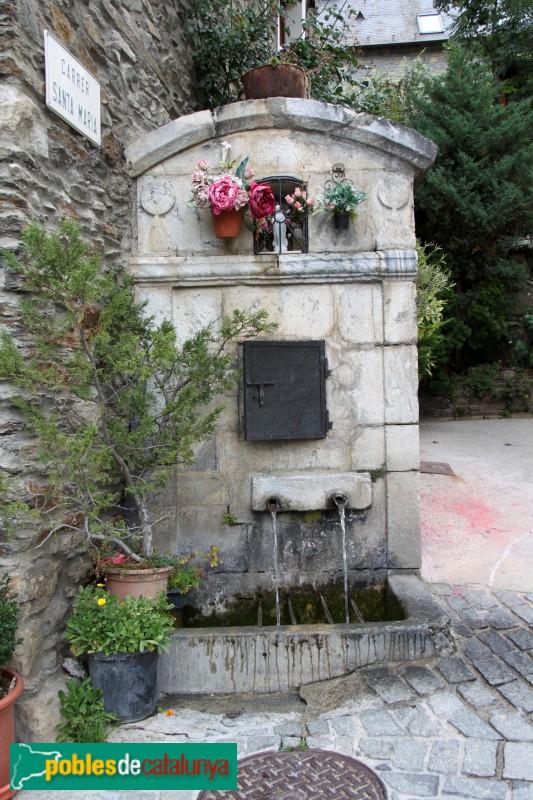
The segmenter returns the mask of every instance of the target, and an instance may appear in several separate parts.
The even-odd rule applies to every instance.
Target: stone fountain
[[[207,611],[227,607],[233,597],[254,597],[268,591],[286,592],[306,584],[317,588],[332,583],[353,587],[389,583],[406,612],[407,620],[363,624],[279,625],[279,613],[260,628],[177,630],[171,652],[164,660],[161,678],[164,691],[269,691],[346,673],[362,663],[433,655],[446,638],[446,619],[425,595],[417,575],[420,569],[419,472],[415,282],[417,264],[413,208],[413,181],[435,160],[435,145],[402,125],[311,100],[277,98],[239,103],[182,117],[130,144],[126,154],[137,182],[137,251],[130,261],[139,295],[155,318],[172,318],[182,340],[207,323],[236,308],[265,309],[279,326],[273,338],[236,345],[243,368],[242,387],[226,398],[226,406],[213,440],[198,449],[193,465],[177,471],[175,480],[157,500],[168,520],[157,535],[160,549],[183,553],[220,546],[224,564],[208,577],[198,603]],[[314,196],[341,164],[347,178],[368,194],[353,225],[339,232],[324,214],[309,217],[306,242],[296,252],[285,246],[254,254],[254,234],[243,226],[238,237],[230,242],[215,238],[208,213],[189,206],[191,170],[200,158],[215,165],[221,158],[221,142],[230,143],[233,158],[248,156],[257,178],[302,185]],[[236,523],[224,528],[222,518],[227,511]]]

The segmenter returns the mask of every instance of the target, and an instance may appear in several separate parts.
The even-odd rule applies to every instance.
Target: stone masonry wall
[[[203,602],[272,587],[274,535],[265,497],[280,497],[277,531],[282,585],[293,586],[306,582],[325,583],[342,575],[339,516],[323,484],[332,495],[350,481],[368,480],[370,498],[348,504],[346,543],[351,582],[363,582],[390,568],[412,570],[420,567],[418,492],[418,429],[415,279],[416,265],[412,185],[415,175],[432,164],[436,147],[411,129],[313,100],[273,98],[263,101],[248,101],[190,115],[133,142],[126,151],[137,179],[138,217],[137,254],[130,259],[139,294],[155,317],[173,319],[180,337],[186,339],[202,326],[237,308],[249,311],[264,308],[279,327],[271,338],[276,341],[323,340],[330,374],[326,381],[327,408],[333,427],[323,439],[246,441],[241,427],[242,397],[237,389],[229,393],[213,439],[198,448],[195,462],[179,470],[153,512],[166,518],[156,537],[161,548],[182,554],[219,544],[224,562],[218,574],[208,576],[201,593]],[[339,232],[325,215],[310,216],[309,251],[253,254],[253,233],[243,225],[237,239],[227,242],[215,239],[210,212],[190,206],[190,172],[201,158],[214,165],[222,158],[222,141],[230,143],[232,159],[247,156],[257,178],[287,174],[306,184],[311,195],[319,194],[335,163],[343,163],[348,179],[369,194],[347,232]],[[237,523],[225,528],[221,518],[227,509],[236,517]],[[253,497],[259,483],[263,500]]]
[[[445,71],[447,60],[446,53],[443,49],[442,43],[427,43],[423,48],[420,44],[412,45],[402,45],[365,48],[360,49],[362,53],[361,60],[367,67],[375,71],[385,78],[392,81],[399,81],[404,75],[406,69],[410,67],[417,58],[422,61],[429,73],[436,75]]]
[[[191,57],[182,36],[182,19],[188,8],[187,0],[164,3],[154,0],[56,0],[6,0],[0,10],[1,55],[0,62],[0,248],[17,249],[21,228],[33,218],[49,227],[63,215],[78,220],[85,236],[110,266],[120,268],[124,263],[132,242],[132,186],[122,149],[129,140],[192,110],[193,88],[187,65]],[[9,570],[21,604],[20,629],[25,644],[17,649],[14,665],[24,676],[26,685],[17,713],[19,739],[53,741],[57,710],[57,689],[61,687],[59,639],[75,588],[90,566],[81,541],[75,533],[56,535],[36,550],[33,529],[17,530],[12,541],[0,530],[0,571]],[[43,30],[47,29],[101,82],[102,116],[102,147],[96,147],[45,107]],[[0,469],[24,486],[42,479],[37,461],[36,444],[25,436],[23,422],[9,406],[10,386],[0,385],[2,405],[0,412]],[[18,335],[15,309],[21,288],[16,277],[0,267],[0,320],[2,329]]]

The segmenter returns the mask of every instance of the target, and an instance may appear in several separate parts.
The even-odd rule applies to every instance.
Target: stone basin
[[[293,690],[307,684],[343,676],[358,668],[372,664],[408,661],[430,658],[451,647],[450,620],[417,575],[390,571],[387,585],[404,609],[406,618],[402,620],[353,624],[290,625],[277,627],[189,628],[174,631],[170,648],[160,659],[159,688],[163,694],[196,694],[267,693]]]

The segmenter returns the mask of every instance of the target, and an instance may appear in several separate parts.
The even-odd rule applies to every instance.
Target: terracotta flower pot
[[[20,675],[12,670],[5,669],[0,671],[6,673],[10,676],[16,678],[16,683],[14,689],[5,697],[0,700],[0,800],[7,800],[15,795],[16,791],[9,788],[10,782],[10,744],[15,742],[14,719],[14,706],[15,702],[22,692],[24,684]]]
[[[246,99],[263,99],[271,97],[293,97],[304,98],[308,97],[307,77],[305,71],[297,65],[281,63],[275,66],[267,65],[253,68],[244,74],[241,78]]]
[[[135,598],[142,596],[149,597],[155,597],[162,591],[166,592],[167,588],[167,579],[173,568],[169,567],[154,569],[124,569],[108,570],[106,577],[106,590],[121,599],[129,595]]]
[[[239,232],[244,210],[240,209],[240,210],[223,211],[217,215],[212,213],[213,226],[216,237],[220,239],[233,239],[237,237]]]

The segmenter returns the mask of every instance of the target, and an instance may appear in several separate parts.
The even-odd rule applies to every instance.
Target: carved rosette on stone
[[[162,253],[170,253],[169,231],[167,223],[163,217],[171,211],[175,204],[175,193],[170,183],[167,179],[155,177],[148,177],[140,192],[140,205],[145,212],[154,218],[150,223],[144,236],[144,251],[155,254]]]
[[[385,249],[394,248],[399,240],[412,239],[415,247],[412,218],[412,209],[407,208],[410,202],[412,190],[410,181],[402,176],[396,175],[385,175],[381,180],[377,189],[377,196],[381,205],[388,213],[383,214],[383,224],[376,235],[376,249]]]

